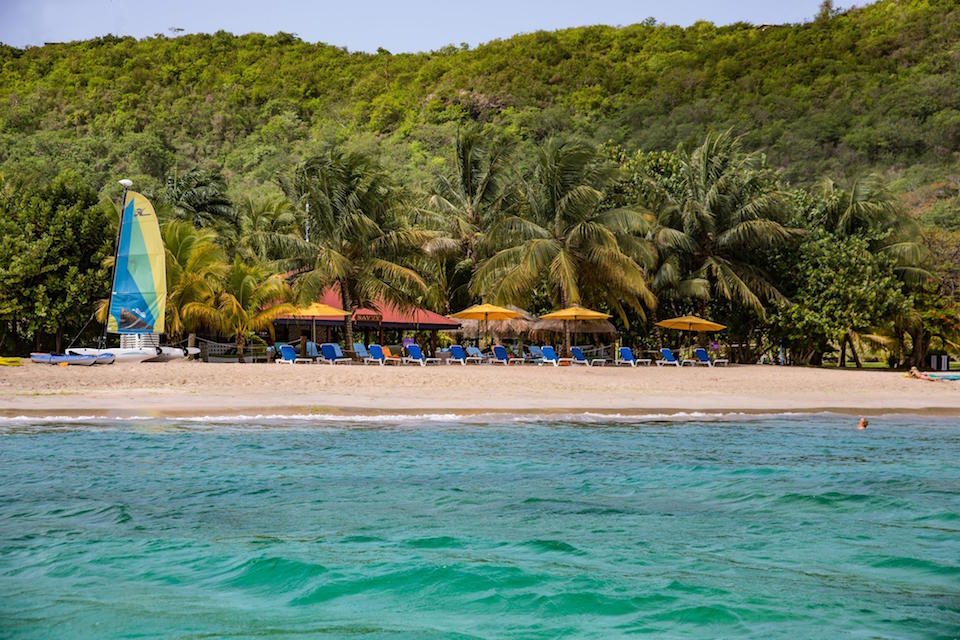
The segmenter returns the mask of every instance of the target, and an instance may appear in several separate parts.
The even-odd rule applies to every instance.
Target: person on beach
[[[865,417],[861,416],[857,425],[857,430],[866,430],[868,426],[869,422],[868,421]]]
[[[934,382],[943,381],[938,378],[932,377],[928,374],[919,370],[915,367],[911,367],[908,375],[912,378],[929,381],[936,381]]]

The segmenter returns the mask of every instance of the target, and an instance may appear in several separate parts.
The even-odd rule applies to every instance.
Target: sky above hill
[[[625,25],[640,22],[651,16],[663,23],[688,25],[700,19],[722,24],[744,21],[756,24],[767,24],[808,21],[816,14],[821,0],[793,0],[786,2],[763,0],[588,0],[489,0],[481,4],[439,0],[372,0],[345,2],[298,0],[171,0],[150,3],[140,0],[0,0],[0,41],[17,47],[83,39],[108,34],[145,37],[160,33],[170,36],[182,32],[214,32],[222,29],[236,34],[290,32],[309,42],[320,41],[358,51],[375,51],[379,46],[396,53],[437,49],[450,44],[466,43],[472,46],[497,38],[505,38],[518,33],[595,24]],[[854,2],[835,1],[837,7],[850,7]]]

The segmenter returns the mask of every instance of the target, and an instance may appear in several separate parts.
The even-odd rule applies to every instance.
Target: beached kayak
[[[113,357],[109,355],[52,354],[47,353],[32,353],[30,357],[32,362],[44,364],[58,365],[62,364],[84,366],[91,366],[97,364],[111,364],[113,361]]]
[[[125,348],[99,349],[93,348],[74,348],[67,351],[68,355],[95,356],[112,356],[116,364],[131,364],[143,362],[157,356],[159,350],[153,346],[148,348],[131,349]]]

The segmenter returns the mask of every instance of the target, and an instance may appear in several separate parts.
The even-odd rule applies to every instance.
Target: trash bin
[[[934,371],[949,371],[949,358],[947,354],[930,354],[930,369]]]

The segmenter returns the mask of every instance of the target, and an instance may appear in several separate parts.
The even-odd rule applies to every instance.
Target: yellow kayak
[[[0,357],[0,366],[21,366],[22,362],[21,358],[17,357]]]

